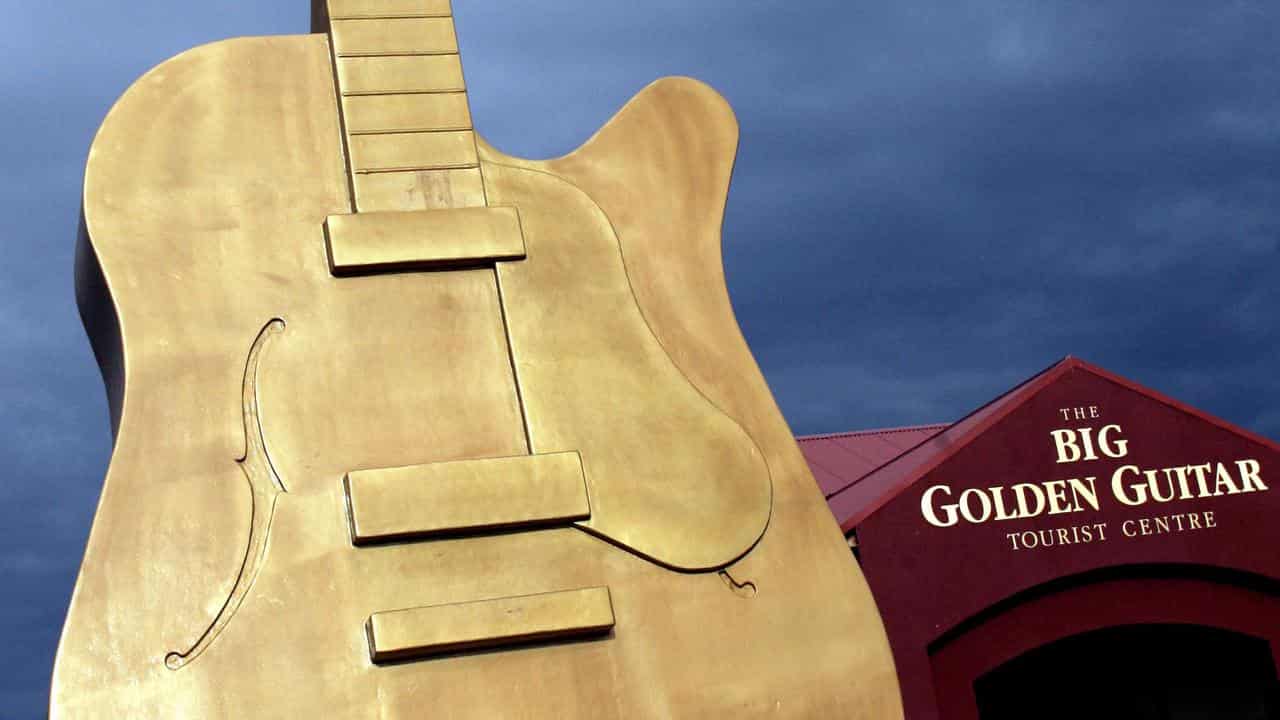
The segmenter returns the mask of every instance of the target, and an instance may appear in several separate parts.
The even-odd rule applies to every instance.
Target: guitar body
[[[356,215],[329,38],[318,35],[233,40],[200,47],[167,62],[140,79],[111,111],[92,147],[87,167],[78,284],[81,305],[112,399],[116,445],[59,649],[51,700],[51,718],[304,717],[462,718],[901,717],[894,667],[874,603],[734,322],[722,275],[718,235],[737,139],[732,113],[718,95],[690,79],[665,79],[645,90],[579,151],[545,163],[510,158],[480,142],[478,154],[487,205],[518,209],[525,257],[470,266],[338,276],[326,245],[325,218]],[[359,542],[358,512],[367,507],[359,471],[392,468],[457,468],[481,459],[579,459],[590,509],[566,520]],[[477,622],[488,640],[459,642],[423,656],[377,653],[373,614],[417,608],[449,608],[410,628],[429,634],[431,618],[450,617],[449,628]],[[543,612],[527,597],[604,587],[607,626],[560,606],[556,627],[593,625],[591,634],[531,631],[520,645],[504,641],[490,608],[508,616]],[[487,500],[489,507],[524,503],[524,490]]]

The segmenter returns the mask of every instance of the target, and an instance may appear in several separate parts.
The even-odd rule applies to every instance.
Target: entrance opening
[[[1025,653],[977,679],[974,685],[981,720],[1067,719],[1126,720],[1280,720],[1275,662],[1268,641],[1239,633],[1195,625],[1134,625],[1109,628],[1069,637]]]

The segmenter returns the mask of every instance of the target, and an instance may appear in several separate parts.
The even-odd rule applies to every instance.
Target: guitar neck
[[[343,136],[354,208],[357,212],[437,209],[486,206],[476,143],[449,0],[313,0],[313,29],[328,32],[335,70]]]

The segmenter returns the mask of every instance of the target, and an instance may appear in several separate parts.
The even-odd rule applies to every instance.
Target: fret
[[[474,133],[449,0],[327,0],[330,36],[354,203],[356,212],[438,209],[486,205]]]
[[[454,92],[466,91],[459,55],[454,55],[339,58],[336,62],[338,81],[343,96],[392,94]]]
[[[485,206],[487,201],[479,168],[461,169],[399,171],[359,174],[354,176],[354,192],[357,212],[405,211]]]
[[[467,130],[472,128],[469,107],[464,93],[438,93],[434,94],[404,94],[351,96],[342,98],[348,133],[352,135],[422,131]]]
[[[404,133],[367,135],[353,135],[349,137],[349,149],[352,168],[355,173],[434,169],[451,169],[477,167],[478,163],[474,135],[471,131],[446,132]]]
[[[334,50],[338,57],[427,55],[457,54],[458,50],[452,17],[411,17],[409,18],[351,19],[331,21],[331,34]]]

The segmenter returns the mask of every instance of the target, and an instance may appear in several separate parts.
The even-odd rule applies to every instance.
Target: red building
[[[1280,482],[1280,446],[1080,360],[1067,358],[953,424],[799,438],[801,447],[867,578],[886,624],[909,720],[1037,718],[1280,718],[1276,677],[1280,643],[1280,497],[1271,487]]]

